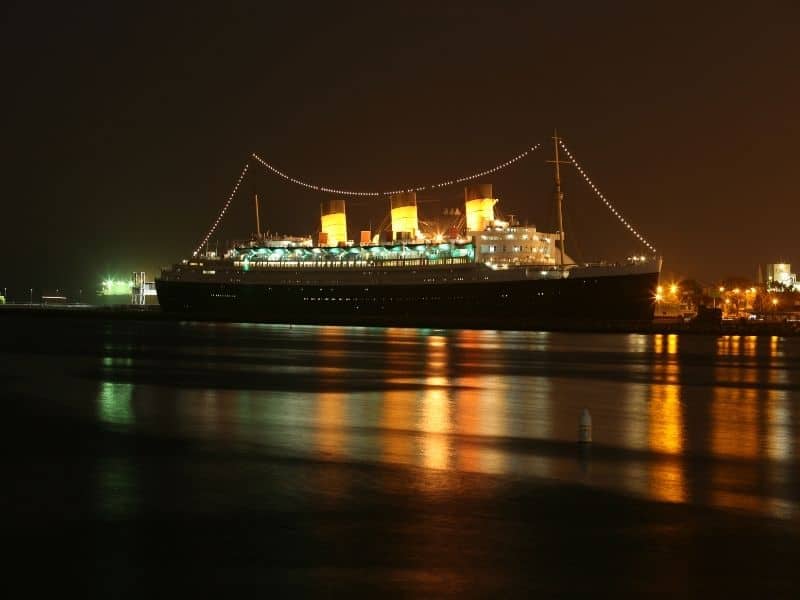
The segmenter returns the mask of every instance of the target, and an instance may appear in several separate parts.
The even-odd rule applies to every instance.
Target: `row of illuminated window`
[[[234,266],[245,270],[256,268],[277,268],[298,267],[306,269],[336,269],[343,268],[347,269],[372,267],[378,264],[382,267],[430,266],[452,264],[465,264],[473,261],[468,257],[456,257],[458,258],[428,259],[396,259],[376,261],[353,260],[341,261],[234,261]],[[204,271],[203,274],[215,274],[215,271]]]
[[[547,246],[542,247],[522,246],[512,246],[512,252],[517,253],[523,252],[528,253],[532,253],[545,254],[549,252],[549,247]],[[498,252],[505,253],[509,253],[508,247],[504,245],[500,251],[497,245],[481,245],[481,253],[493,253]]]

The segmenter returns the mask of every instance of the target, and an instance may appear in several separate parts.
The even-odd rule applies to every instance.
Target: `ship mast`
[[[560,139],[555,128],[553,138],[554,156],[554,160],[546,162],[554,164],[554,177],[555,187],[554,194],[557,206],[559,231],[561,244],[560,245],[560,264],[562,268],[564,267],[566,250],[565,249],[565,235],[563,223],[563,193],[561,189],[560,168],[560,164],[572,164],[568,161],[561,161],[559,158],[559,151]]]
[[[256,220],[257,232],[258,239],[261,239],[260,217],[259,214],[259,201],[257,192],[254,193],[255,215]]]

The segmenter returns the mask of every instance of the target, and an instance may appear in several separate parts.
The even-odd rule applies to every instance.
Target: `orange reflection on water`
[[[446,394],[441,390],[434,389],[426,392],[423,399],[420,428],[423,432],[422,443],[422,462],[424,467],[436,469],[445,469],[449,467],[450,449],[450,407]]]
[[[459,378],[459,389],[456,393],[456,414],[455,427],[457,433],[466,436],[475,436],[480,435],[480,399],[479,395],[481,383],[479,377],[469,376]],[[480,448],[477,444],[460,443],[458,447],[457,460],[457,465],[460,470],[469,471],[478,471],[480,466]]]
[[[680,454],[683,449],[683,438],[682,407],[680,401],[680,386],[672,384],[667,385],[653,385],[651,392],[650,417],[650,448],[656,451],[671,454]]]
[[[671,355],[676,355],[678,350],[678,334],[669,334],[667,337],[667,353]]]
[[[456,468],[460,470],[478,472],[503,472],[505,458],[490,439],[486,443],[480,438],[488,436],[502,436],[507,435],[505,381],[504,377],[481,374],[463,375],[456,381],[451,381],[448,372],[451,360],[451,343],[458,349],[460,366],[473,366],[480,371],[486,359],[485,344],[498,345],[497,332],[463,330],[447,335],[426,335],[424,339],[424,390],[417,394],[410,392],[405,398],[417,403],[411,416],[408,403],[393,393],[386,394],[382,423],[389,429],[406,428],[416,432],[414,462],[424,467],[438,470]],[[395,435],[384,443],[384,452],[396,457],[408,450],[408,440]]]
[[[717,356],[745,356],[749,357],[756,356],[758,347],[758,336],[725,335],[717,338]]]
[[[318,394],[316,406],[316,430],[317,434],[316,445],[321,454],[341,456],[346,455],[345,414],[345,405],[346,397],[344,393],[330,392],[322,392]]]
[[[469,375],[461,377],[458,381],[458,388],[455,393],[455,431],[462,436],[480,436],[480,401],[481,379],[476,376]],[[480,332],[475,330],[462,330],[457,333],[458,346],[462,353],[462,361],[467,364],[480,364],[482,353],[480,345]],[[462,441],[458,446],[456,458],[458,470],[475,472],[480,470],[480,445]]]
[[[446,390],[449,383],[447,376],[448,349],[445,336],[431,335],[426,338],[426,365],[425,390],[422,400],[419,429],[423,432],[422,443],[422,465],[428,468],[443,469],[449,468],[451,439],[448,434],[451,430],[450,406]]]
[[[664,347],[664,334],[656,334],[654,337],[654,352],[657,354],[662,354]]]
[[[651,450],[661,453],[676,455],[682,454],[684,438],[683,412],[681,402],[680,370],[678,360],[678,335],[671,334],[665,337],[657,334],[654,341],[654,352],[662,354],[666,348],[666,356],[656,357],[653,367],[652,380],[657,383],[651,384],[650,395],[649,426],[649,445]],[[657,498],[672,502],[681,502],[686,500],[686,488],[684,472],[680,462],[673,460],[665,460],[653,464],[650,471],[650,493]]]
[[[712,471],[712,502],[717,506],[752,511],[766,511],[777,518],[791,518],[795,512],[793,503],[780,497],[785,483],[786,464],[793,460],[792,405],[787,391],[771,387],[787,385],[788,379],[787,366],[777,361],[781,354],[778,337],[772,336],[769,341],[768,353],[770,361],[766,379],[766,390],[757,363],[743,360],[729,366],[718,367],[715,371],[715,385],[711,408],[711,437],[713,453],[722,458],[734,458],[744,463],[717,462]],[[737,355],[751,358],[757,355],[755,338],[747,337],[740,349],[732,338],[730,343],[722,341],[718,347],[719,355]],[[752,488],[766,480],[769,495],[750,492]],[[766,454],[770,462],[763,471],[760,467]]]
[[[677,354],[678,348],[678,334],[670,334],[666,335],[662,334],[656,334],[654,337],[654,346],[653,350],[655,354],[662,354],[666,350],[666,354],[673,355]]]
[[[754,336],[745,336],[743,346],[743,352],[745,356],[755,356],[757,351],[757,336]]]
[[[506,379],[500,376],[484,376],[481,381],[480,396],[479,431],[481,435],[497,438],[505,437],[508,433],[507,428],[506,406],[507,400]],[[488,473],[501,474],[506,472],[507,464],[507,454],[499,449],[493,441],[480,447],[479,461],[482,472]]]
[[[380,422],[381,432],[381,453],[384,461],[402,464],[415,464],[415,438],[413,432],[416,426],[415,409],[417,394],[412,391],[400,389],[387,389],[382,396]],[[386,359],[383,371],[385,382],[390,384],[404,379],[408,372],[402,367],[409,357],[408,330],[397,328],[387,328],[385,332],[386,346]]]
[[[382,457],[384,461],[393,463],[408,464],[413,463],[413,439],[411,433],[415,425],[413,406],[413,399],[408,391],[387,390],[382,397],[382,410],[380,422],[382,432],[381,439]]]
[[[757,399],[757,391],[752,388],[744,388],[718,384],[714,388],[711,408],[712,450],[713,454],[718,456],[748,458],[755,458],[759,456]]]
[[[504,349],[502,334],[496,331],[488,330],[460,330],[458,333],[458,344],[459,348],[466,350],[465,354],[471,352],[477,358],[486,357],[488,352],[500,350]]]
[[[319,337],[320,355],[331,362],[338,362],[338,360],[346,356],[347,352],[344,346],[345,340],[348,339],[342,327],[336,326],[320,326],[316,332]]]
[[[680,370],[677,358],[678,344],[678,335],[671,334],[667,336],[667,356],[657,359],[653,367],[653,381],[658,382],[651,385],[650,400],[650,422],[649,426],[650,440],[650,447],[655,451],[673,454],[680,454],[683,448],[683,427],[682,408],[680,400]],[[656,336],[656,348],[660,344],[663,349],[663,340],[657,340],[662,336]]]
[[[315,420],[316,428],[316,446],[321,454],[337,456],[342,456],[346,455],[345,412],[346,395],[341,392],[322,391],[317,395]],[[318,327],[317,333],[320,339],[318,349],[319,363],[317,367],[324,377],[339,370],[345,354],[344,350],[338,346],[337,342],[342,343],[342,328],[331,326]]]
[[[770,357],[774,357],[773,358],[781,356],[782,354],[779,349],[778,343],[779,339],[778,336],[771,336],[770,341]]]
[[[507,454],[499,449],[495,438],[509,436],[508,401],[508,380],[505,376],[484,374],[480,376],[462,376],[458,381],[459,388],[455,395],[455,431],[465,437],[458,443],[456,460],[459,470],[499,474],[507,471]],[[458,346],[463,352],[462,360],[467,364],[486,365],[485,347],[498,347],[493,353],[496,360],[502,352],[502,333],[496,332],[463,330],[458,333]],[[539,400],[534,389],[532,402],[537,404]]]
[[[668,502],[685,502],[687,499],[687,492],[684,471],[682,464],[676,460],[660,462],[653,463],[649,468],[650,472],[650,493],[656,498]]]
[[[459,384],[464,387],[457,392],[455,405],[456,417],[454,425],[456,433],[461,436],[456,447],[456,464],[458,469],[464,471],[501,474],[506,471],[506,453],[498,448],[497,441],[493,437],[502,437],[508,434],[504,400],[494,397],[500,390],[493,388],[485,378],[464,377],[459,380]]]

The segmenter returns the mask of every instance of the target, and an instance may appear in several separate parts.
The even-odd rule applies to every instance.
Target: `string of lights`
[[[523,159],[533,152],[541,148],[541,144],[536,144],[508,160],[492,167],[466,176],[443,181],[438,183],[388,191],[361,191],[341,189],[325,185],[318,185],[292,176],[278,169],[253,152],[252,157],[271,172],[287,181],[311,190],[345,196],[377,197],[406,192],[418,192],[441,188],[469,181],[497,172],[510,166]]]
[[[566,145],[563,140],[559,139],[559,144],[566,154],[571,162],[594,192],[610,211],[629,231],[636,238],[653,253],[656,253],[656,248],[629,223],[622,215],[607,199],[597,187],[582,167],[574,157]]]
[[[214,222],[202,240],[193,252],[193,256],[196,256],[207,242],[216,230],[229,207],[239,188],[249,168],[249,163],[245,163],[243,168],[226,202],[223,206]]]

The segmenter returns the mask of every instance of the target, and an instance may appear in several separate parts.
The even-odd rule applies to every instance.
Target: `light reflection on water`
[[[337,461],[379,462],[443,472],[472,472],[519,477],[546,477],[613,489],[666,502],[695,502],[792,518],[797,517],[796,477],[797,411],[794,404],[798,381],[790,366],[800,357],[795,340],[731,336],[715,338],[668,335],[592,335],[495,331],[263,326],[256,328],[228,325],[201,329],[201,345],[157,365],[166,371],[166,380],[139,382],[141,375],[156,364],[145,356],[131,357],[117,347],[102,359],[97,395],[97,418],[111,426],[178,432],[182,435],[255,445],[271,452]],[[575,443],[578,416],[585,405],[593,412],[595,443],[588,457],[582,456]],[[176,385],[169,375],[184,368],[200,373],[192,385]],[[222,337],[225,351],[214,351]]]
[[[125,456],[103,456],[98,461],[96,474],[97,480],[97,488],[101,496],[98,503],[102,516],[109,519],[130,517],[136,511],[137,479],[134,467]],[[100,384],[97,400],[97,412],[99,420],[111,426],[130,426],[134,424],[134,413],[132,401],[135,384],[103,380]],[[102,367],[110,371],[116,368],[126,369],[132,366],[132,360],[128,358],[114,358],[107,356],[102,358]]]
[[[684,447],[684,434],[683,411],[681,400],[680,371],[678,360],[678,336],[674,334],[666,336],[659,334],[654,336],[655,354],[653,365],[653,383],[650,388],[649,401],[649,448],[658,453],[670,455],[680,455]],[[673,502],[681,502],[686,500],[686,484],[682,466],[672,458],[664,460],[656,461],[653,465],[650,475],[651,479],[650,492],[653,496],[661,500]]]
[[[133,413],[131,403],[134,386],[132,383],[120,383],[104,380],[100,385],[98,396],[98,411],[100,420],[113,425],[131,425],[133,421]],[[116,359],[105,356],[102,360],[103,367],[110,369],[116,367],[129,367],[133,364],[130,358]]]

